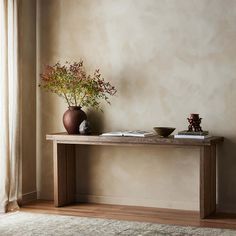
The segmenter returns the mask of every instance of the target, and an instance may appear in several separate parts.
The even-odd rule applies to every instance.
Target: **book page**
[[[119,136],[117,137],[122,136],[123,136],[123,132],[119,131],[114,131],[116,132],[112,132],[102,133],[101,136]]]
[[[136,130],[134,131],[121,131],[109,132],[101,134],[101,136],[116,136],[121,137],[119,136],[135,137],[140,137],[153,136],[154,134],[153,132],[149,131]]]

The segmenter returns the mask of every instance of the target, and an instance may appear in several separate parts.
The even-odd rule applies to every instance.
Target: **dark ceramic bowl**
[[[153,128],[158,135],[162,137],[167,137],[176,129],[172,127],[155,127]]]

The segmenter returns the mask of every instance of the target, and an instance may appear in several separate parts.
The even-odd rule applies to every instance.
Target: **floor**
[[[230,214],[217,213],[213,216],[207,219],[201,220],[200,221],[198,212],[192,211],[175,210],[165,209],[161,209],[148,207],[128,206],[117,205],[82,203],[58,208],[54,207],[54,206],[52,201],[42,201],[38,200],[38,201],[30,203],[26,205],[22,206],[21,211],[25,212],[29,212],[53,214],[75,216],[89,217],[104,218],[122,220],[127,220],[145,222],[159,223],[164,224],[170,224],[186,226],[209,227],[217,228],[221,228],[236,229],[236,215]]]

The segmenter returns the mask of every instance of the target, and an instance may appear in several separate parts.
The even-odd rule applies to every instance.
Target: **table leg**
[[[55,141],[54,142],[53,147],[53,151],[54,173],[54,205],[58,207],[61,206],[67,205],[71,203],[75,202],[75,180],[76,182],[75,175],[75,145],[71,144],[60,144]]]
[[[200,217],[201,219],[205,218],[215,212],[216,208],[216,145],[213,145],[209,146],[205,146],[201,147],[200,162]]]

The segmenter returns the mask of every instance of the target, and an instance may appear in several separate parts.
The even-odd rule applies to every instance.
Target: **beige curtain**
[[[17,0],[0,0],[0,212],[4,212],[18,208],[17,201],[21,196],[20,182],[21,156],[21,110],[20,87],[20,82],[18,74],[18,57],[17,12],[18,12],[17,5]]]

